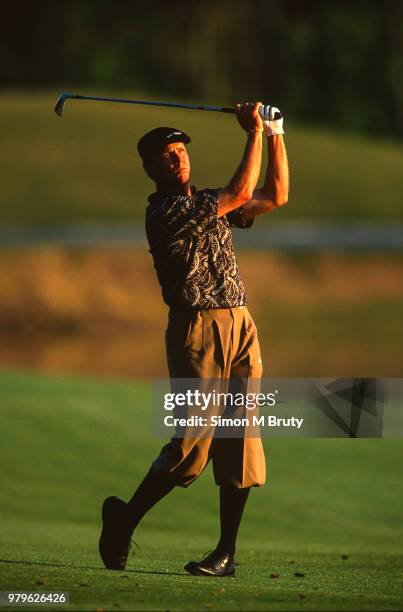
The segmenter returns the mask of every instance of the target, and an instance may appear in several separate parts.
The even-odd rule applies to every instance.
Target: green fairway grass
[[[24,91],[2,92],[0,96],[0,115],[2,130],[2,145],[0,152],[2,179],[0,224],[36,224],[93,221],[108,222],[143,219],[146,197],[153,189],[153,183],[145,176],[136,149],[137,140],[147,131],[159,125],[169,125],[183,129],[193,137],[189,149],[192,165],[192,180],[199,187],[218,187],[228,183],[240,160],[246,138],[232,116],[209,112],[68,100],[62,119],[57,117],[53,109],[59,91],[50,90],[40,93]],[[375,139],[350,137],[312,127],[298,125],[287,120],[287,100],[284,104],[286,137],[291,167],[290,205],[264,218],[262,222],[309,218],[331,221],[335,219],[386,221],[401,220],[401,195],[403,191],[403,150],[401,146]],[[145,92],[126,92],[127,97],[151,99]]]
[[[268,463],[268,486],[252,490],[239,538],[237,577],[222,580],[191,577],[181,569],[186,562],[213,548],[218,536],[218,497],[209,466],[200,479],[188,489],[176,489],[148,514],[135,533],[136,546],[125,572],[104,571],[97,553],[101,502],[112,493],[127,499],[164,442],[151,435],[150,384],[49,376],[4,371],[0,376],[1,428],[1,469],[0,590],[70,591],[70,610],[344,610],[401,610],[403,598],[402,577],[402,442],[397,440],[309,440],[265,439]]]

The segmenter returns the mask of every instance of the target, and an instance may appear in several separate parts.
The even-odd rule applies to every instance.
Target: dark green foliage
[[[231,0],[208,0],[192,4],[183,0],[155,0],[151,3],[138,3],[127,0],[72,0],[63,3],[41,0],[41,2],[13,2],[5,5],[2,15],[0,85],[7,86],[87,86],[102,89],[143,89],[173,98],[194,98],[201,101],[229,103],[245,99],[260,99],[278,104],[289,117],[355,130],[382,133],[403,136],[403,45],[402,40],[403,4],[397,0],[358,0],[351,2],[276,0],[256,0],[235,3]]]

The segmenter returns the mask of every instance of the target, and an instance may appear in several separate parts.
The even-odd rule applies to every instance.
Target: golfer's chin
[[[184,185],[190,182],[190,175],[189,171],[183,170],[176,172],[175,178],[175,182],[176,182],[181,185]]]
[[[183,169],[179,170],[176,176],[177,176],[177,180],[181,182],[182,184],[185,183],[189,182],[190,178],[190,172],[186,169]]]

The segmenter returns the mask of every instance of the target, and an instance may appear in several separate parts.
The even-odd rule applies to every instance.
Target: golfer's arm
[[[218,192],[218,218],[226,214],[242,205],[253,197],[254,190],[258,181],[260,172],[262,155],[262,132],[258,131],[248,134],[247,142],[245,148],[242,160],[235,174],[229,183],[228,186]]]
[[[263,187],[254,191],[251,199],[244,205],[243,212],[244,219],[247,220],[278,208],[286,204],[288,200],[289,182],[289,173],[287,155],[284,140],[282,135],[276,135],[267,137],[268,155],[268,163]]]

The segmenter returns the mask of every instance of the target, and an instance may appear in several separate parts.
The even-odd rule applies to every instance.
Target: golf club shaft
[[[203,110],[230,113],[235,113],[235,109],[230,107],[220,107],[200,105],[154,101],[135,100],[129,99],[92,96],[68,93],[62,93],[57,101],[55,108],[55,112],[60,116],[62,115],[64,103],[68,99],[74,99],[98,101],[148,105],[153,106],[162,106],[176,108],[182,108],[196,110]]]

